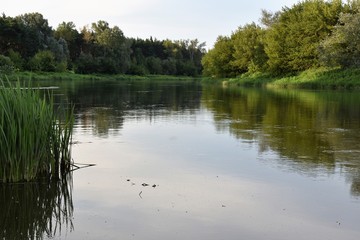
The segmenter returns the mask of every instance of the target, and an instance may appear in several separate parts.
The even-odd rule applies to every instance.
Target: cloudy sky
[[[193,39],[197,38],[201,42],[206,42],[208,48],[212,46],[214,42],[219,35],[229,35],[240,26],[247,23],[256,22],[257,24],[261,14],[261,9],[272,11],[280,10],[284,6],[291,6],[299,1],[297,0],[183,0],[83,0],[1,0],[1,13],[5,13],[5,15],[14,17],[21,14],[33,12],[39,12],[43,14],[44,18],[48,19],[51,27],[56,28],[58,24],[64,21],[71,21],[75,23],[78,29],[93,22],[100,20],[105,20],[112,26],[116,25],[121,28],[127,37],[134,37],[147,38],[151,36],[160,40],[165,39],[177,40],[180,39]]]

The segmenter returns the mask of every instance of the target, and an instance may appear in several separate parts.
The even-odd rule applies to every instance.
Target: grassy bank
[[[181,81],[188,80],[201,79],[197,78],[185,76],[179,76],[157,75],[149,75],[143,76],[131,75],[119,74],[115,75],[95,74],[77,74],[70,72],[16,72],[7,76],[7,78],[11,80],[23,80],[21,81],[35,80],[39,81],[44,80],[75,80],[173,80],[173,81],[177,80]]]
[[[72,111],[65,108],[55,109],[52,97],[44,90],[20,87],[19,83],[12,87],[10,83],[0,80],[0,145],[1,149],[0,154],[0,182],[8,182],[31,181],[40,178],[47,177],[59,179],[65,174],[69,172],[71,167],[71,141],[73,122],[73,115]]]
[[[360,69],[337,69],[320,68],[318,69],[314,69],[308,70],[292,76],[276,77],[266,74],[259,73],[255,74],[245,74],[237,78],[230,79],[226,82],[230,85],[257,86],[277,88],[288,88],[311,89],[360,89]]]

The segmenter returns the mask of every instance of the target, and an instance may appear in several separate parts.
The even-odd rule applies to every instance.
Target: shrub
[[[46,51],[39,51],[29,62],[29,68],[32,70],[37,71],[54,72],[56,69],[56,63],[54,54],[50,51],[48,50],[44,50]]]
[[[14,65],[10,58],[3,55],[0,55],[0,74],[8,74],[13,72],[14,70]]]

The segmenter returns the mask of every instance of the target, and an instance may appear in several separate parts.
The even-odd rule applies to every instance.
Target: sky
[[[111,27],[118,26],[124,33],[126,37],[131,37],[144,39],[151,37],[161,40],[168,39],[172,40],[189,39],[197,39],[201,42],[206,42],[207,48],[212,48],[214,43],[219,35],[223,35],[228,36],[240,26],[253,22],[258,23],[261,16],[261,9],[265,9],[273,12],[280,10],[285,6],[291,7],[300,0],[183,0],[89,0],[1,0],[0,13],[13,17],[26,13],[39,12],[49,21],[49,25],[56,29],[59,23],[64,22],[74,22],[78,30],[84,26],[102,20],[108,22]]]

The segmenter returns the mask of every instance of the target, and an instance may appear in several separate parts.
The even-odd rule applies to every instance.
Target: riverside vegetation
[[[53,99],[49,92],[39,89],[35,89],[28,87],[21,87],[19,82],[14,86],[8,81],[0,81],[0,144],[1,148],[0,155],[0,182],[9,182],[30,181],[42,178],[60,179],[70,172],[72,164],[71,155],[71,142],[73,123],[73,110],[64,108],[57,109],[54,104]]]
[[[3,14],[0,18],[0,73],[5,74],[29,72],[53,72],[61,78],[83,78],[67,73],[114,75],[119,79],[123,79],[125,75],[134,75],[138,78],[151,75],[186,76],[200,76],[216,79],[231,78],[229,84],[262,85],[281,87],[312,88],[359,88],[360,80],[358,68],[360,67],[360,1],[356,0],[343,1],[339,0],[304,0],[275,12],[263,10],[259,24],[251,23],[241,26],[229,36],[219,36],[213,48],[207,51],[204,44],[196,40],[158,40],[151,37],[145,40],[126,37],[118,26],[111,27],[106,21],[100,20],[78,30],[73,22],[63,22],[54,30],[41,13],[28,13],[14,17]]]
[[[252,23],[241,26],[229,36],[219,36],[213,48],[203,57],[202,62],[204,68],[203,75],[221,78],[232,78],[229,84],[268,85],[282,87],[321,88],[352,88],[360,86],[360,76],[358,68],[360,67],[360,1],[350,0],[344,3],[340,0],[304,0],[290,7],[284,7],[275,13],[263,10],[260,24]]]

